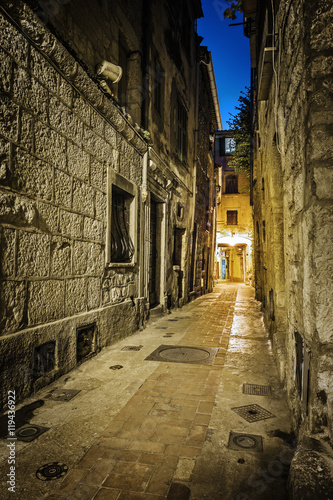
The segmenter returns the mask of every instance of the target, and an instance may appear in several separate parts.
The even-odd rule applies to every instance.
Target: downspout
[[[216,116],[218,128],[218,130],[222,130],[222,123],[220,113],[218,96],[216,83],[215,76],[211,57],[210,55],[210,60],[208,63],[203,60],[200,60],[200,64],[201,62],[207,66],[210,83]]]

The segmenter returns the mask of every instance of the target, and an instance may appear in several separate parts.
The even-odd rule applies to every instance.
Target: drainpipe
[[[200,63],[202,63],[206,65],[208,70],[208,72],[211,88],[214,105],[217,120],[218,130],[222,130],[222,123],[220,113],[219,105],[218,96],[215,77],[211,56],[210,55],[210,60],[208,63],[203,60],[200,60]]]
[[[144,155],[143,160],[143,171],[142,190],[142,202],[145,203],[147,199],[148,193],[148,168],[149,154],[148,150],[147,150]]]

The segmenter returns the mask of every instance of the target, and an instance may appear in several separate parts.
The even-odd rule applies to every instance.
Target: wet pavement
[[[292,454],[291,422],[284,392],[281,387],[259,307],[252,288],[243,284],[217,284],[212,293],[203,296],[172,313],[150,322],[146,329],[112,345],[18,406],[16,428],[27,423],[48,429],[31,442],[16,441],[15,494],[7,490],[8,458],[9,450],[6,439],[1,439],[1,498],[39,499],[152,500],[208,500],[287,499],[287,476]]]

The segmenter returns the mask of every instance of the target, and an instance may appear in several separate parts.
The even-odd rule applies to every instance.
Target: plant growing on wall
[[[251,89],[245,86],[245,91],[242,91],[238,100],[240,106],[236,106],[237,114],[233,115],[229,113],[232,117],[231,119],[227,121],[229,127],[233,132],[233,138],[236,143],[236,147],[228,164],[233,167],[236,172],[246,172],[248,179],[250,176],[250,153],[251,145],[250,141],[251,137]]]
[[[242,7],[242,0],[234,1],[230,0],[226,0],[230,3],[231,3],[231,6],[224,10],[224,17],[227,18],[235,20],[236,19],[236,15],[237,13],[241,13],[243,12]]]

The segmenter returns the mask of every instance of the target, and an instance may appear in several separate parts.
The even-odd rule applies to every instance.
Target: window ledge
[[[105,266],[108,268],[117,268],[124,267],[128,268],[135,267],[136,263],[135,262],[129,263],[115,263],[111,262],[113,263],[109,263]]]

